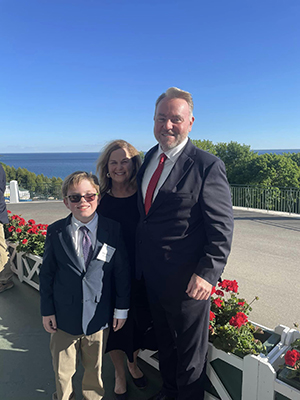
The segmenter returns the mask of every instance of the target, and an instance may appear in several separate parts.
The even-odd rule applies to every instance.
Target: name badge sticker
[[[97,259],[109,263],[116,249],[114,247],[110,246],[105,243],[104,243],[97,257]]]

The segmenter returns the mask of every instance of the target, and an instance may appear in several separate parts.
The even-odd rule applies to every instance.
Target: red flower
[[[293,349],[293,350],[287,352],[285,356],[285,361],[286,365],[293,367],[294,367],[296,363],[300,358],[300,354],[297,350]]]
[[[14,226],[10,226],[8,229],[9,232],[11,232],[15,229]]]
[[[245,305],[245,302],[243,301],[239,302],[238,301],[238,305],[243,306]]]
[[[22,244],[25,244],[29,241],[27,239],[23,239]]]
[[[45,236],[47,235],[47,234],[44,230],[41,234]]]
[[[215,318],[215,314],[211,311],[210,312],[210,321],[211,321]]]
[[[238,312],[237,314],[230,319],[229,324],[236,327],[240,328],[241,326],[246,324],[247,321],[248,323],[248,317],[242,312]]]
[[[214,304],[218,307],[220,308],[221,306],[222,308],[223,300],[219,298],[217,298],[213,300]]]
[[[21,233],[22,231],[22,229],[18,228],[16,230],[17,233]]]
[[[229,291],[233,291],[231,292],[237,293],[238,291],[238,284],[236,280],[231,280],[233,281],[228,280],[224,280],[218,284],[219,286],[220,287],[228,292]]]
[[[213,295],[216,291],[216,290],[215,286],[213,286],[211,291],[211,295]]]
[[[34,228],[36,227],[33,227],[27,230],[29,231],[26,231],[30,234],[37,234],[37,232],[38,234],[37,229]]]
[[[12,218],[12,220],[18,219],[20,218],[16,215],[14,215],[10,218]]]
[[[215,294],[216,292],[216,295],[224,297],[222,296],[224,296],[224,292],[220,290],[216,290]]]
[[[36,222],[32,219],[28,220],[28,222],[30,225],[34,225],[35,223]]]
[[[25,220],[22,219],[20,220],[18,225],[20,226],[24,226],[25,224]]]
[[[7,213],[11,214],[11,211],[9,210],[7,210]]]

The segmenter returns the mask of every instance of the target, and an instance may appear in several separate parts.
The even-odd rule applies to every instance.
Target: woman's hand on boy
[[[114,318],[113,319],[113,329],[115,332],[121,329],[124,325],[126,321],[126,319]]]
[[[55,333],[57,329],[56,319],[55,315],[51,315],[49,316],[43,316],[42,320],[44,328],[48,333]]]

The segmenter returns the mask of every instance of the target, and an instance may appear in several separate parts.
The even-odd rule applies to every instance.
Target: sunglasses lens
[[[81,198],[82,197],[78,194],[76,194],[68,196],[71,202],[74,203],[79,202]]]
[[[94,194],[88,194],[84,196],[84,197],[86,201],[90,202],[94,200],[96,195]]]

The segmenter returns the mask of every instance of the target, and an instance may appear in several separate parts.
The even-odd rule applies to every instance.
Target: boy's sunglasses
[[[91,202],[95,200],[95,197],[100,193],[94,193],[92,194],[88,194],[82,195],[78,194],[74,194],[66,196],[72,203],[76,203],[80,201],[83,196],[84,198],[87,202]]]

